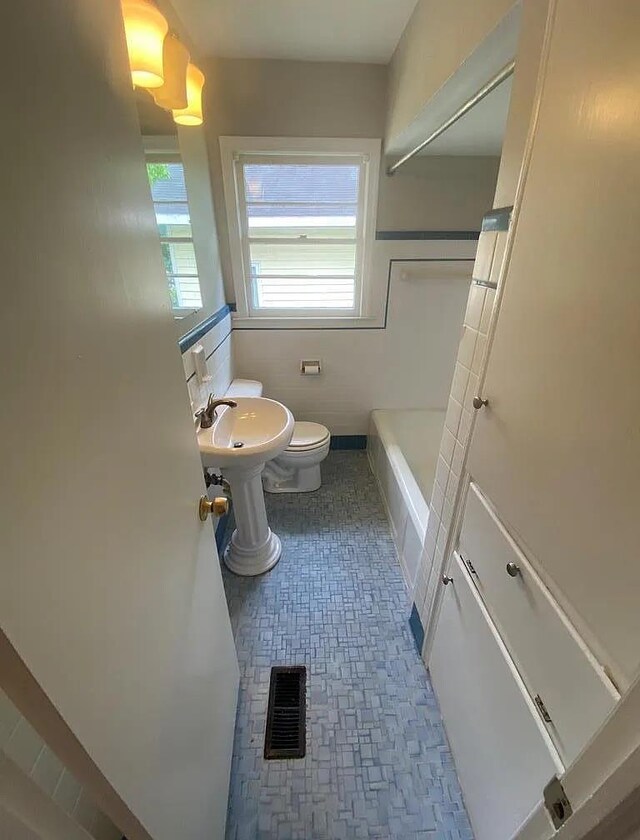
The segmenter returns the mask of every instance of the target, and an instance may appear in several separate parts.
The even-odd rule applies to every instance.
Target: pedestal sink
[[[237,574],[249,576],[265,573],[278,562],[281,552],[281,541],[269,528],[265,507],[261,475],[265,463],[279,455],[290,443],[294,427],[294,419],[290,411],[279,402],[261,397],[237,397],[237,407],[223,407],[212,427],[198,430],[198,442],[204,467],[220,468],[230,484],[236,522],[236,527],[223,558],[227,567]]]

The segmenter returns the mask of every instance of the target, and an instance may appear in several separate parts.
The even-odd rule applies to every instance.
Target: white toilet
[[[330,448],[330,432],[324,425],[312,422],[296,421],[292,438],[288,447],[275,459],[266,463],[262,475],[264,490],[271,493],[287,493],[310,492],[319,489],[321,485],[321,475],[320,464],[326,457]],[[262,396],[262,383],[254,380],[238,380],[233,380],[225,396]]]

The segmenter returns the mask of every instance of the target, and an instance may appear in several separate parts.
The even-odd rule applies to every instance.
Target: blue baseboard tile
[[[409,620],[409,625],[419,654],[422,655],[422,649],[424,641],[424,630],[416,604],[414,602]]]
[[[367,435],[331,435],[330,448],[333,450],[364,450],[367,446]]]

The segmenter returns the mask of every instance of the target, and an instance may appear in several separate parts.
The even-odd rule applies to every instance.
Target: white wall
[[[210,393],[219,396],[225,393],[234,375],[232,359],[231,324],[231,316],[227,314],[193,345],[182,354],[182,358],[190,403],[193,414],[205,404]],[[193,353],[199,346],[203,346],[207,364],[208,373],[210,380],[204,382],[200,382],[195,372]]]
[[[102,811],[98,809],[89,793],[63,764],[0,688],[0,751],[37,784],[40,789],[60,808],[97,840],[120,840],[122,834]]]
[[[233,330],[235,375],[263,380],[267,394],[283,400],[298,417],[324,421],[334,434],[365,434],[371,409],[396,405],[444,407],[446,401],[467,290],[462,282],[410,284],[394,281],[391,287],[386,330]],[[206,62],[205,122],[227,300],[234,301],[220,164],[218,136],[383,137],[386,108],[387,68],[380,65],[222,59]],[[381,174],[377,226],[378,230],[479,230],[482,216],[491,205],[497,171],[496,158],[425,158],[391,179]],[[443,241],[376,241],[372,271],[386,283],[391,259],[473,257],[476,243]],[[323,359],[324,373],[316,378],[299,376],[299,360],[318,356]]]
[[[473,51],[495,28],[513,5],[513,0],[445,0],[419,0],[394,53],[390,66],[388,110],[386,122],[386,137],[388,141],[405,131],[424,106],[455,72]]]
[[[375,252],[375,269],[388,275],[391,260],[423,258],[433,260],[466,258],[467,262],[441,265],[434,269],[432,262],[394,262],[389,283],[389,299],[386,329],[305,330],[234,330],[233,339],[236,376],[261,379],[265,387],[265,394],[285,402],[296,418],[323,422],[334,435],[367,434],[369,412],[375,408],[444,408],[446,404],[476,245],[475,241],[391,242],[378,241]],[[301,376],[299,369],[300,359],[320,357],[324,369],[320,376]]]

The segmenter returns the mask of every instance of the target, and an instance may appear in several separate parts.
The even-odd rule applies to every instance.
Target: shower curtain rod
[[[386,175],[391,176],[403,165],[417,155],[428,145],[436,139],[497,87],[514,72],[515,59],[507,64],[437,129],[430,134],[426,139],[392,165],[387,168]]]

